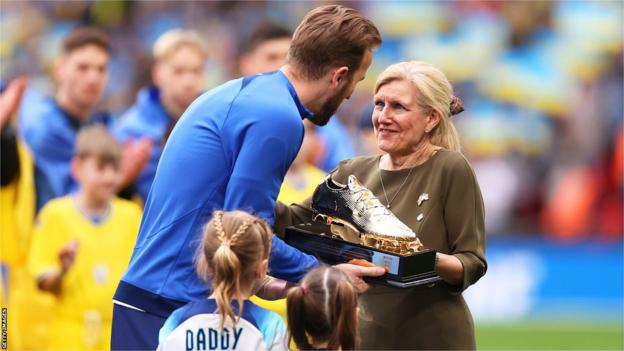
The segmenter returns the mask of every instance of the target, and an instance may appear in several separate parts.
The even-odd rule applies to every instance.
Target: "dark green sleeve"
[[[279,237],[283,238],[285,234],[285,227],[312,221],[311,198],[309,198],[298,204],[293,204],[289,206],[279,201],[276,202],[275,209],[275,221],[274,228],[275,232]]]
[[[484,207],[481,192],[475,176],[474,172],[466,160],[458,155],[457,158],[452,159],[446,178],[447,189],[444,210],[444,220],[446,225],[448,240],[452,254],[459,259],[464,268],[462,285],[456,287],[461,291],[473,284],[485,274],[487,267],[485,256],[485,240]]]
[[[292,204],[289,206],[279,201],[276,201],[275,210],[275,221],[274,230],[277,235],[283,238],[285,234],[285,228],[293,225],[310,222],[313,216],[311,206],[312,196],[301,202],[296,204]],[[340,175],[341,171],[348,162],[348,160],[339,162],[341,163],[330,173],[333,179],[337,179]]]

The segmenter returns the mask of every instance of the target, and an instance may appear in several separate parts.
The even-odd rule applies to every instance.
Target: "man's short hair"
[[[295,31],[288,55],[288,62],[298,68],[304,78],[312,80],[322,77],[330,68],[340,66],[348,66],[350,76],[360,67],[366,50],[379,46],[382,42],[381,36],[375,25],[368,19],[364,17],[356,10],[338,5],[327,5],[315,9],[309,12]]]
[[[83,159],[89,157],[94,157],[100,162],[111,163],[116,166],[120,165],[122,154],[122,149],[120,145],[102,124],[97,124],[81,128],[77,135],[74,150],[74,155],[76,158]]]
[[[62,48],[62,52],[66,55],[70,54],[74,51],[88,45],[94,45],[100,48],[105,52],[110,54],[111,48],[109,36],[102,30],[96,27],[83,26],[79,27],[76,27],[70,31],[63,41]]]
[[[271,40],[280,39],[291,39],[293,34],[291,30],[283,26],[270,22],[262,22],[253,30],[241,49],[239,53],[243,54],[251,52],[263,43]]]
[[[163,34],[158,38],[153,46],[153,59],[157,62],[165,59],[178,50],[183,47],[190,47],[194,49],[205,59],[207,56],[207,49],[204,41],[199,34],[199,33],[193,30],[177,29],[173,29]]]

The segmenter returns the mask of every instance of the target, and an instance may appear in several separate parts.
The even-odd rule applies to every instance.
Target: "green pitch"
[[[478,325],[476,329],[477,344],[478,350],[624,350],[624,329],[622,324],[614,323],[586,324],[575,322],[573,323],[554,321],[552,322],[528,322],[513,324],[489,325]]]

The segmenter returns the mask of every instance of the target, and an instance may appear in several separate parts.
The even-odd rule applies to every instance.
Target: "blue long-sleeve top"
[[[157,166],[162,152],[163,138],[165,134],[175,121],[168,115],[161,102],[159,91],[156,87],[147,87],[139,91],[135,104],[128,109],[115,123],[113,127],[113,133],[118,140],[122,143],[132,139],[149,138],[152,142],[152,147],[150,153],[150,157],[146,165],[137,177],[135,181],[136,190],[143,200],[146,199],[155,175]]]
[[[78,186],[71,174],[70,168],[71,160],[74,154],[74,149],[77,132],[82,126],[98,123],[110,128],[111,120],[109,113],[96,113],[85,120],[81,120],[77,117],[70,115],[59,107],[54,99],[27,92],[20,107],[19,118],[20,128],[22,136],[33,155],[35,166],[35,184],[38,210],[50,200],[56,197],[64,196],[76,190]]]
[[[194,266],[194,258],[201,239],[202,228],[209,221],[214,210],[247,210],[263,218],[272,225],[274,221],[274,204],[286,172],[299,150],[304,134],[302,119],[311,114],[301,103],[291,83],[280,70],[230,81],[205,93],[193,102],[175,126],[163,151],[147,201],[135,249],[129,265],[115,294],[115,300],[165,317],[183,303],[208,296],[209,288],[197,275]],[[319,264],[316,259],[291,247],[273,235],[269,264],[270,274],[281,279],[297,281],[310,269]]]

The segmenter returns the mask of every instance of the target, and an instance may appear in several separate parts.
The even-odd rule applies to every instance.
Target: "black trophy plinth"
[[[371,283],[400,288],[407,288],[437,282],[440,278],[435,271],[435,264],[436,250],[425,250],[406,255],[379,250],[374,248],[342,240],[339,236],[332,234],[329,226],[322,223],[312,222],[289,227],[286,230],[285,242],[304,252],[314,256],[325,263],[332,264],[345,263],[352,259],[363,259],[380,266],[388,267],[388,273],[380,277],[365,279]]]

